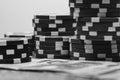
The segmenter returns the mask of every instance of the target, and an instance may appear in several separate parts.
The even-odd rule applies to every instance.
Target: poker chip
[[[47,50],[37,49],[36,51],[37,53],[42,55],[44,54],[46,54],[44,55],[49,54],[62,55],[68,55],[69,54],[69,50]]]
[[[34,29],[35,31],[46,32],[50,32],[54,31],[61,32],[68,32],[72,31],[72,32],[76,30],[76,28],[47,28],[35,27]]]
[[[76,21],[75,23],[71,23],[67,24],[69,23],[63,24],[47,24],[43,23],[45,24],[41,23],[40,24],[38,23],[33,23],[33,27],[37,27],[46,28],[70,28],[68,27],[73,28],[75,28],[77,24]]]
[[[76,32],[68,31],[70,32],[56,32],[58,31],[50,32],[46,32],[34,31],[35,36],[36,35],[49,36],[71,36],[76,34]]]
[[[41,58],[54,59],[70,59],[70,56],[68,55],[61,55],[49,54],[42,55],[38,54],[36,54],[35,57],[37,58]]]
[[[110,36],[119,37],[120,35],[120,31],[112,32],[107,32],[101,31],[103,32],[99,31],[78,31],[78,34],[83,35],[84,35],[88,36],[86,35],[91,36],[95,36],[99,37],[100,36]]]
[[[29,57],[27,58],[16,58],[12,59],[0,60],[0,64],[19,64],[29,62],[31,62],[31,58]]]
[[[74,19],[68,19],[64,20],[66,19],[60,20],[52,20],[40,19],[35,18],[34,20],[33,18],[33,23],[46,24],[65,24],[71,22],[72,23],[77,21]]]
[[[41,19],[43,19],[54,20],[59,19],[73,19],[73,16],[67,15],[34,15],[34,18]]]
[[[87,32],[91,31],[102,32],[119,32],[120,31],[120,27],[93,27],[89,26],[91,27],[87,26],[80,26],[76,29],[79,31],[89,31]]]
[[[88,0],[90,1],[86,0],[69,0],[69,2],[71,2],[83,4],[87,4],[94,3],[103,4],[107,4],[120,3],[120,1],[119,0],[113,1],[115,0]]]
[[[86,4],[74,3],[68,3],[70,4],[69,7],[73,7],[74,9],[74,7],[79,8],[116,8],[114,9],[120,8],[120,3],[116,3],[108,4],[100,4],[96,3]]]
[[[79,21],[82,22],[92,22],[90,23],[94,22],[96,23],[105,22],[120,22],[120,17],[83,17],[85,18],[80,18]]]

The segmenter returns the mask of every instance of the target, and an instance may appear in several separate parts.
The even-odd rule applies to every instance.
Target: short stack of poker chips
[[[72,60],[86,60],[101,61],[108,61],[119,62],[120,60],[120,41],[101,41],[85,40],[81,40],[74,37],[75,38],[71,38],[70,41],[71,42],[70,47],[71,45],[70,50],[70,55]]]
[[[33,33],[31,32],[12,32],[14,33],[9,32],[7,33],[6,34],[5,32],[4,37],[15,38],[27,38],[29,43],[29,50],[32,57],[32,54],[34,54],[34,49],[35,45]]]
[[[31,60],[31,59],[28,47],[29,47],[28,39],[26,38],[0,38],[0,64],[16,64],[30,62]]]
[[[35,56],[37,58],[41,58],[58,59],[68,59],[70,58],[69,51],[69,36],[71,36],[75,35],[76,28],[77,22],[76,24],[76,19],[73,19],[73,16],[67,15],[57,15],[53,16],[49,15],[35,15],[34,19],[33,20],[34,33],[35,39],[35,53],[36,51]]]
[[[88,0],[90,1],[86,0],[69,0],[69,4],[71,16],[72,15],[75,17],[119,17],[120,15],[120,1],[118,0],[114,1],[116,0]]]

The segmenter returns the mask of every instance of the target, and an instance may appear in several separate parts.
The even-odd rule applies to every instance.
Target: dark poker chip
[[[51,54],[47,54],[41,55],[43,54],[35,54],[36,59],[37,58],[41,58],[39,59],[43,58],[52,59],[70,59],[70,55],[69,54],[67,55],[61,55]]]
[[[92,17],[90,16],[95,17],[120,17],[120,13],[113,13],[115,12],[107,13],[100,13],[92,12],[88,14],[88,12],[85,13],[83,12],[84,13],[80,12],[81,13],[75,12],[73,12],[70,14],[76,17]]]
[[[68,3],[70,4],[69,7],[73,7],[74,9],[74,7],[79,8],[89,8],[87,9],[92,8],[97,8],[95,9],[102,8],[116,8],[114,9],[120,8],[119,4],[120,6],[120,3],[116,3],[108,4],[100,4],[96,3],[86,4],[74,3]]]
[[[81,35],[85,35],[88,36],[86,35],[91,36],[99,36],[97,37],[102,36],[109,36],[120,37],[120,31],[112,32],[107,32],[101,31],[103,32],[99,31],[78,31],[76,32]]]
[[[44,20],[35,18],[34,20],[33,18],[33,23],[37,23],[42,24],[40,23],[51,24],[49,23],[54,24],[59,24],[72,23],[77,21],[75,19],[71,19],[61,20],[50,20],[42,19]]]
[[[88,40],[101,41],[109,41],[120,40],[120,37],[108,36],[94,36],[82,35],[77,35],[77,38],[83,40]]]
[[[71,23],[67,24],[69,23],[63,24],[37,24],[39,23],[35,24],[37,23],[33,23],[33,27],[37,27],[46,28],[75,28],[77,25],[77,23]]]
[[[48,32],[56,31],[60,32],[64,32],[75,31],[77,29],[75,28],[63,28],[65,27],[61,28],[47,28],[35,27],[34,29],[35,31]]]
[[[27,58],[18,58],[10,59],[0,60],[0,64],[19,64],[29,62],[31,62],[31,58],[29,57]]]
[[[93,26],[95,27],[87,26],[80,26],[76,29],[79,31],[94,31],[98,32],[96,31],[101,32],[99,31],[104,32],[116,32],[120,31],[120,27],[99,27]]]
[[[102,22],[120,22],[120,17],[85,17],[83,18],[79,18],[79,21],[82,22],[97,22],[95,23],[99,22],[97,23]]]
[[[38,49],[40,50],[35,50],[35,53],[43,55],[42,54],[44,55],[49,54],[62,55],[68,55],[69,54],[69,50],[46,50]]]
[[[41,19],[45,19],[52,20],[61,19],[59,20],[64,19],[73,19],[73,16],[69,15],[35,15],[34,18]]]
[[[114,13],[118,12],[119,14],[120,10],[119,9],[111,8],[112,9],[102,8],[95,9],[97,8],[93,9],[95,8],[88,9],[84,8],[70,8],[70,12],[84,12],[84,13],[88,12],[92,13],[90,12],[103,13],[107,13],[116,12]]]
[[[50,32],[46,32],[34,31],[35,37],[36,35],[39,36],[37,35],[48,36],[71,36],[76,34],[77,33],[73,31],[67,32],[56,32],[58,31]]]
[[[86,0],[69,0],[69,2],[77,3],[84,4],[92,3],[105,4],[109,4],[116,3],[120,3],[120,1],[118,0],[113,1],[115,0],[88,0],[90,1]]]
[[[79,26],[83,26],[96,27],[119,27],[120,25],[120,23],[118,22],[79,22],[79,19],[78,22],[77,26],[79,29]]]
[[[46,46],[69,46],[70,43],[68,42],[59,41],[53,42],[48,42],[44,41],[46,42],[42,41],[35,41],[35,45]]]
[[[41,41],[48,42],[52,43],[50,42],[56,42],[60,41],[65,42],[69,42],[69,36],[63,36],[65,37],[61,36],[43,36],[39,35],[41,36],[35,36],[35,41],[39,41],[40,42]]]
[[[47,46],[49,47],[45,47],[37,45],[36,46],[35,48],[37,49],[50,50],[69,50],[69,48],[68,46],[66,47],[67,46],[63,47],[65,46],[59,47],[60,46],[53,47]]]

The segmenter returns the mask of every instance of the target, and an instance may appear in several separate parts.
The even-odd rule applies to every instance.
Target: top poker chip
[[[80,3],[82,4],[93,3],[106,4],[119,3],[120,3],[120,0],[69,0],[69,2]]]
[[[9,38],[5,37],[7,38],[0,38],[0,46],[15,45],[24,44],[28,44],[28,39],[26,38]]]
[[[38,19],[47,19],[51,20],[60,19],[73,19],[73,16],[69,15],[53,15],[55,16],[49,15],[35,15],[34,17]]]

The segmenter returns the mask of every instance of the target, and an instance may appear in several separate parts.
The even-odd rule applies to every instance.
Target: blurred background
[[[3,37],[3,34],[7,32],[31,32],[33,31],[32,22],[32,18],[35,16],[33,15],[40,14],[49,14],[53,13],[58,14],[69,14],[69,11],[68,0],[0,0],[0,37]]]

